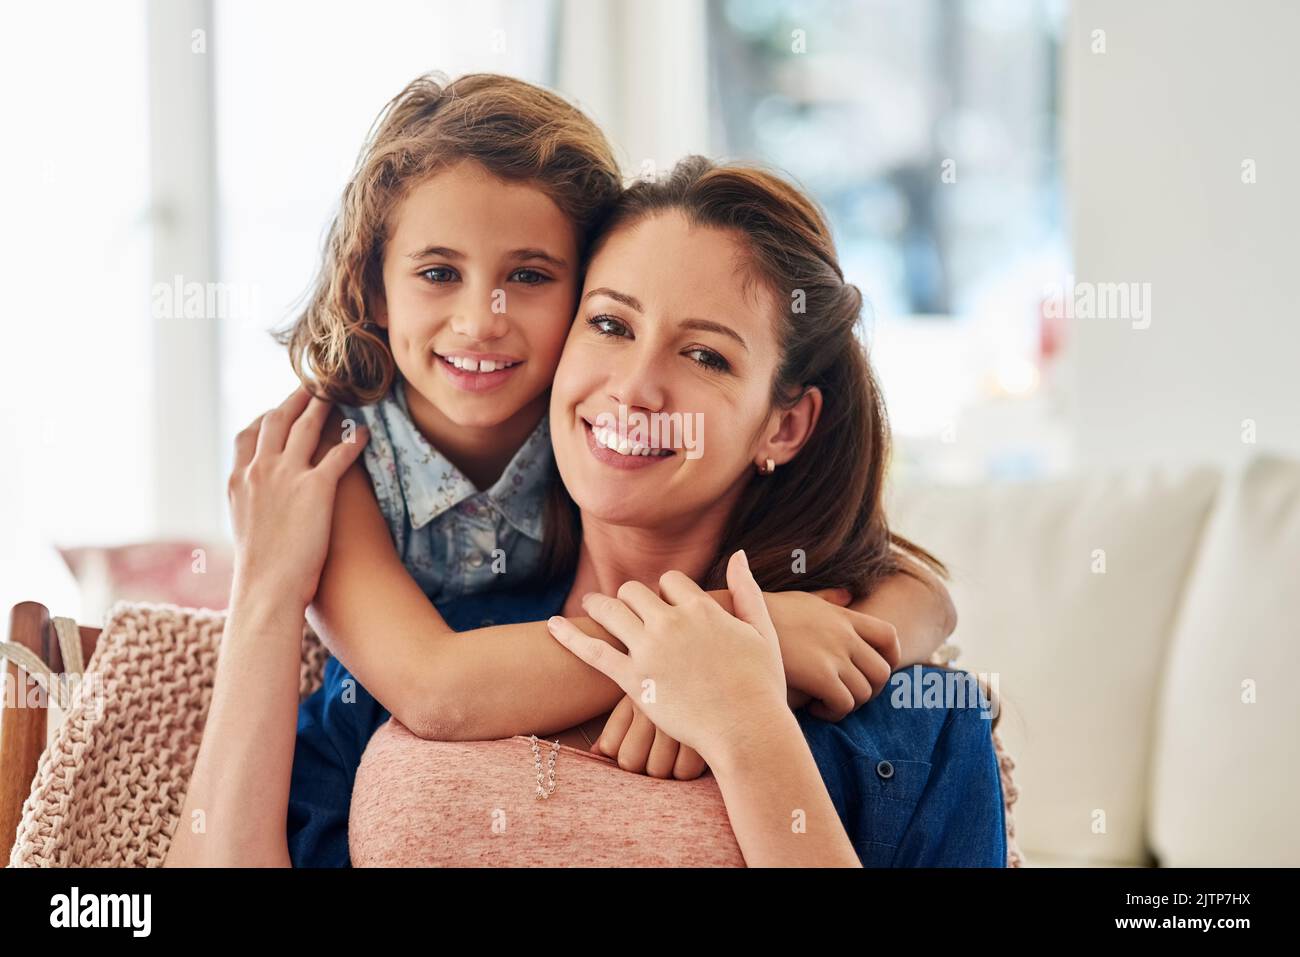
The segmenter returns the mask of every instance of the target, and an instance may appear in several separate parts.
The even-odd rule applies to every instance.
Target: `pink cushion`
[[[537,776],[530,740],[524,736],[485,742],[441,742],[421,740],[393,718],[371,738],[357,773],[350,812],[349,843],[353,866],[583,866],[744,867],[716,780],[709,772],[692,781],[663,780],[621,770],[613,760],[563,745],[555,760],[556,788],[546,800],[536,798]],[[538,739],[545,776],[551,743]]]
[[[117,546],[90,546],[66,548],[59,550],[82,590],[83,600],[82,620],[99,618],[117,600],[171,604],[189,608],[225,609],[228,604],[233,572],[233,553],[228,546],[221,544],[179,541],[149,542]]]

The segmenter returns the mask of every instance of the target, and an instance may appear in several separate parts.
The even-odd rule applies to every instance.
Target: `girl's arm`
[[[945,584],[926,566],[905,556],[899,556],[908,570],[890,575],[868,595],[848,607],[891,624],[897,633],[899,644],[899,661],[895,667],[928,662],[931,656],[956,629],[957,612]]]
[[[525,733],[553,734],[612,710],[621,697],[615,684],[554,644],[543,622],[502,625],[457,634],[449,627],[401,563],[363,467],[358,462],[342,478],[336,499],[329,555],[308,618],[320,639],[376,698],[417,736],[447,740],[495,739]],[[925,660],[951,630],[953,615],[946,591],[935,578],[933,588],[903,573],[890,577],[852,609],[872,618],[858,624],[858,638],[846,610],[800,593],[767,596],[779,625],[792,690],[790,704],[800,707],[813,695],[819,699],[815,716],[837,721],[880,688],[891,667]],[[833,663],[838,657],[851,666],[856,660],[867,677],[847,688]],[[621,649],[620,643],[588,618],[573,619],[582,630]],[[887,650],[895,640],[905,653]],[[803,602],[783,609],[781,604],[795,599]],[[710,593],[726,603],[726,591]]]
[[[418,736],[443,740],[488,740],[529,733],[554,734],[612,710],[622,697],[616,684],[555,644],[543,622],[492,626],[458,634],[449,627],[402,564],[363,467],[358,462],[342,477],[336,498],[329,554],[308,618],[319,638],[372,695]],[[836,690],[836,716],[841,718],[880,687],[897,660],[882,659],[860,633],[871,627],[871,641],[894,640],[893,631],[881,621],[859,622],[855,633],[852,613],[811,595],[768,595],[781,628],[783,648],[791,665],[791,684],[827,702]],[[933,597],[911,579],[895,584],[892,578],[863,603],[882,612],[907,612],[904,629],[916,629],[916,642],[928,642],[936,629]],[[574,618],[577,627],[623,651],[621,643],[589,618]],[[840,672],[860,665],[869,676],[854,685],[856,696],[845,689]],[[920,593],[928,604],[920,610],[908,609],[905,604]],[[792,690],[790,705],[801,706],[808,697]],[[803,601],[777,608],[796,596]],[[726,591],[710,593],[726,602]],[[831,623],[819,616],[839,616]]]
[[[533,732],[550,735],[612,710],[622,696],[613,682],[557,647],[542,622],[498,626],[457,633],[450,628],[409,574],[397,554],[365,470],[359,461],[344,475],[336,496],[329,552],[319,590],[307,615],[315,632],[336,657],[399,720],[419,736],[447,740],[492,739]],[[932,584],[928,586],[905,574],[895,574],[852,608],[872,618],[856,624],[863,640],[844,642],[845,610],[800,594],[806,603],[782,610],[776,605],[788,599],[768,596],[781,631],[791,687],[789,703],[797,708],[816,696],[813,715],[835,721],[865,701],[894,666],[924,661],[951,631],[955,615],[943,584],[918,565],[916,572]],[[622,645],[588,617],[573,620],[584,631],[622,650]],[[334,414],[317,457],[339,442],[342,418]],[[843,683],[840,674],[859,670],[864,678]],[[726,591],[710,593],[725,602]],[[900,662],[896,646],[906,650]]]
[[[557,645],[543,623],[494,626],[460,634],[451,630],[400,561],[364,468],[358,462],[342,477],[336,497],[329,551],[308,619],[325,645],[373,696],[418,736],[449,740],[487,740],[525,733],[554,734],[612,709],[621,696],[617,686]],[[587,618],[574,620],[590,634],[621,649],[621,645]]]

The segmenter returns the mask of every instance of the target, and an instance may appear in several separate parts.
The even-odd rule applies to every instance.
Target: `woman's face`
[[[771,292],[749,278],[742,242],[729,231],[692,226],[675,210],[650,217],[610,234],[589,264],[584,289],[555,377],[550,406],[551,428],[558,468],[568,490],[585,515],[619,525],[673,529],[727,513],[754,470],[767,456],[785,462],[791,455],[788,417],[772,409],[771,389],[779,358],[774,319],[778,307]]]

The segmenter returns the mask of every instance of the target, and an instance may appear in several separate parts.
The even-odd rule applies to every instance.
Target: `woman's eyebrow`
[[[714,332],[728,337],[734,340],[748,352],[748,346],[744,339],[732,328],[724,324],[709,320],[697,318],[686,318],[679,323],[680,328],[693,330]],[[603,295],[625,305],[639,313],[644,313],[644,308],[639,300],[632,296],[607,287],[598,287],[588,292],[583,298],[586,300],[598,295]]]
[[[748,346],[744,339],[733,329],[726,325],[705,319],[690,318],[682,320],[679,328],[714,332],[728,337],[734,340],[748,352]]]
[[[584,301],[598,295],[603,295],[629,307],[639,313],[644,313],[644,309],[639,300],[632,296],[607,287],[600,287],[590,290],[584,297]]]

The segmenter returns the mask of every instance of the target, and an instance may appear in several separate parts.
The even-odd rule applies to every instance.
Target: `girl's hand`
[[[653,777],[687,780],[699,777],[707,767],[697,751],[683,745],[656,727],[635,704],[633,697],[625,696],[610,715],[600,736],[592,747],[591,751],[616,759],[622,769],[635,773],[643,773]]]
[[[762,594],[740,550],[728,562],[727,581],[736,615],[729,614],[682,572],[669,572],[660,579],[661,597],[643,584],[631,581],[620,588],[617,599],[596,593],[584,597],[583,610],[629,649],[626,655],[604,642],[587,635],[562,616],[552,617],[548,623],[554,637],[584,662],[607,676],[633,697],[655,726],[699,753],[712,767],[782,721],[790,721],[779,642]]]
[[[315,594],[327,552],[334,498],[339,480],[364,447],[367,436],[363,428],[357,430],[357,441],[338,443],[314,466],[310,463],[331,406],[300,387],[277,408],[259,417],[236,437],[234,463],[228,486],[235,542],[235,589],[256,585],[260,592],[305,610]]]
[[[889,676],[899,664],[900,648],[897,631],[890,623],[841,606],[847,604],[852,596],[841,588],[812,593],[794,592],[764,593],[779,638],[786,679],[791,692],[791,707],[797,707],[795,693],[800,692],[812,699],[808,706],[809,715],[825,721],[837,722],[861,706],[888,683]]]

